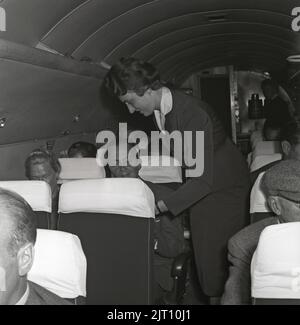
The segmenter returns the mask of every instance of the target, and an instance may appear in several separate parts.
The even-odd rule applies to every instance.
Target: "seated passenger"
[[[267,199],[269,206],[276,215],[276,217],[267,218],[253,224],[243,229],[230,239],[228,246],[228,258],[231,265],[229,271],[229,277],[225,286],[225,291],[222,298],[222,304],[251,304],[251,283],[250,270],[251,260],[258,243],[260,235],[263,229],[270,225],[279,223],[300,221],[300,161],[292,159],[289,160],[282,161],[265,172],[261,182],[262,189]]]
[[[156,217],[155,222],[154,236],[155,238],[155,256],[154,265],[156,285],[155,290],[155,296],[158,301],[166,292],[172,290],[173,282],[171,275],[171,269],[174,258],[185,250],[185,246],[183,222],[183,217],[174,218],[170,219],[167,212]],[[139,176],[140,164],[136,166],[131,165],[127,158],[127,153],[119,156],[119,148],[117,144],[116,149],[116,165],[109,164],[108,166],[112,177],[133,178],[140,178]],[[153,192],[156,202],[174,191],[171,187],[144,181]],[[128,144],[128,152],[132,149],[133,145]],[[120,161],[124,162],[125,166],[121,166]]]
[[[0,189],[0,282],[0,305],[69,305],[69,303],[46,289],[34,283],[27,280],[27,275],[32,266],[34,258],[34,246],[36,239],[36,226],[37,222],[35,214],[27,202],[21,197],[15,193],[4,189]]]
[[[261,84],[262,91],[265,97],[265,104],[264,106],[266,121],[267,124],[277,125],[281,127],[286,123],[292,118],[292,114],[290,110],[288,102],[284,101],[279,95],[279,85],[275,80],[271,79],[265,79]]]
[[[296,118],[285,124],[280,133],[281,135],[281,144],[282,150],[283,160],[292,159],[300,160],[300,118]],[[252,187],[255,182],[259,174],[267,170],[271,167],[279,163],[282,160],[277,160],[266,165],[250,173],[250,176]]]
[[[30,153],[25,162],[25,173],[26,177],[30,180],[39,180],[44,181],[50,185],[52,193],[52,211],[50,221],[50,229],[57,230],[58,210],[59,187],[57,181],[61,170],[61,166],[58,160],[53,153],[39,149],[37,149]]]
[[[73,143],[68,150],[68,157],[71,158],[92,158],[96,157],[97,151],[97,150],[96,146],[91,143],[85,142],[75,142],[77,143]]]
[[[279,125],[273,124],[269,122],[264,123],[263,132],[264,140],[267,141],[280,141],[281,137],[281,128]]]

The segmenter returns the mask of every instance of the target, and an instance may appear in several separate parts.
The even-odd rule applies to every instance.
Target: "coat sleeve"
[[[193,109],[193,112],[183,125],[181,132],[189,131],[192,136],[192,142],[183,145],[182,154],[183,152],[182,163],[186,172],[191,171],[194,167],[199,168],[203,167],[203,169],[199,175],[188,178],[187,182],[171,195],[163,200],[171,213],[176,216],[206,196],[211,193],[213,184],[213,165],[214,167],[213,158],[214,151],[213,136],[213,129],[212,122],[207,113],[199,108],[198,110]],[[189,167],[185,166],[186,160],[184,154],[190,154],[193,153],[193,157],[196,157],[196,165]],[[204,144],[201,148],[201,141],[200,144],[196,142],[197,131],[203,131],[204,139]],[[196,152],[202,152],[196,156],[195,155]]]
[[[247,255],[237,244],[234,240],[230,240],[228,247],[228,260],[230,264],[229,271],[229,275],[228,279],[226,283],[224,293],[220,304],[227,305],[240,305],[251,304],[251,287],[250,264]]]
[[[185,244],[184,239],[184,231],[182,217],[175,218],[171,219],[166,215],[162,215],[162,216],[155,220],[154,236],[157,241],[157,246],[156,253],[161,256],[171,258],[175,257],[184,251]]]

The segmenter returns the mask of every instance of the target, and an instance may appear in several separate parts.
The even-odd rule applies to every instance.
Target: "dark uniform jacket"
[[[26,305],[72,305],[72,304],[44,288],[32,282],[28,281],[29,287],[29,296],[27,300]]]
[[[196,98],[177,91],[172,91],[173,103],[172,111],[166,115],[165,129],[170,133],[178,129],[183,135],[183,131],[192,131],[193,137],[192,151],[195,152],[195,141],[196,131],[204,131],[204,173],[198,177],[191,178],[176,191],[163,199],[172,215],[176,216],[186,209],[190,208],[191,233],[199,280],[205,294],[209,296],[221,296],[227,276],[227,262],[226,253],[228,239],[249,223],[249,198],[250,182],[248,168],[244,158],[232,142],[228,139],[220,122],[210,107],[205,103]]]

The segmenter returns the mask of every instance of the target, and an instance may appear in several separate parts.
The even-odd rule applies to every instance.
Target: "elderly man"
[[[61,166],[58,160],[53,153],[44,150],[38,149],[30,153],[25,162],[25,173],[26,177],[30,180],[39,180],[44,181],[50,185],[52,193],[52,212],[50,220],[50,229],[57,230],[58,210],[58,205],[59,187],[57,183],[58,178],[61,170]]]
[[[34,258],[34,246],[36,238],[36,217],[33,211],[27,202],[17,194],[4,189],[0,189],[0,286],[0,305],[68,305],[69,303],[61,298],[50,292],[42,287],[27,280],[27,275],[32,266]]]
[[[226,283],[224,293],[222,299],[222,304],[251,304],[250,292],[251,288],[250,271],[250,267],[252,256],[257,246],[260,235],[263,229],[270,225],[280,223],[300,221],[300,160],[289,159],[291,160],[282,161],[265,172],[261,184],[263,191],[266,196],[269,206],[276,215],[276,217],[271,217],[255,223],[243,229],[230,239],[228,246],[228,258],[231,265],[229,277]]]

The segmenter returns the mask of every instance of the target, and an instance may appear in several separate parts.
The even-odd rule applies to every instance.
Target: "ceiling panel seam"
[[[173,59],[174,61],[176,58],[181,56],[188,51],[196,51],[199,46],[199,45],[195,46],[192,46],[186,49],[179,51],[177,51],[175,55],[171,56],[160,61],[159,66],[163,66],[163,63],[167,61],[168,61],[169,65]],[[244,42],[238,41],[227,41],[226,44],[230,44],[229,43],[238,45],[242,43],[245,44],[264,45],[264,43],[262,42],[248,41],[242,41]],[[282,55],[285,51],[287,56],[288,52],[289,54],[290,49],[281,48],[274,45],[268,44],[267,49],[272,48],[272,47],[277,50],[278,49],[282,50]],[[212,44],[211,45],[213,51],[216,48],[220,48],[220,45],[225,42],[220,41]],[[209,53],[210,51],[205,48],[205,53]],[[231,51],[233,52],[237,49],[233,48]],[[201,53],[201,51],[199,51],[199,56]]]
[[[190,27],[177,29],[176,31],[173,31],[169,33],[167,33],[163,35],[144,45],[132,54],[133,56],[136,55],[137,55],[137,53],[143,50],[150,45],[154,43],[158,40],[167,37],[171,34],[175,34],[179,31],[181,31],[179,32],[193,28],[195,28],[197,26],[205,26],[203,27],[212,26],[216,26],[216,24],[201,24],[197,25],[194,25]],[[290,34],[291,30],[290,30],[286,28],[280,27],[277,25],[266,24],[261,23],[243,22],[225,22],[227,23],[217,24],[220,25],[238,24],[249,25],[260,26],[264,27],[268,26],[271,29],[277,29]],[[115,51],[113,51],[109,53],[113,53]],[[107,57],[106,55],[105,60]]]
[[[130,9],[115,17],[109,21],[102,25],[98,28],[85,39],[76,49],[75,48],[71,54],[72,55],[76,55],[74,54],[90,40],[88,39],[90,39],[102,29],[111,24],[115,21],[119,19],[121,17],[126,15],[131,12],[133,12],[138,9],[149,5],[151,4],[152,5],[153,3],[161,1],[162,0],[153,0],[149,3],[145,3],[143,4]]]
[[[191,41],[198,40],[200,41],[207,38],[225,37],[230,36],[234,36],[234,35],[243,37],[244,36],[251,36],[266,37],[268,40],[271,39],[277,42],[286,43],[287,46],[294,45],[294,42],[290,41],[282,40],[281,38],[277,37],[270,37],[269,35],[265,36],[265,34],[249,33],[229,33],[225,34],[215,34],[207,36],[193,37],[195,38],[186,39],[183,41],[179,41],[175,43],[171,46],[169,46],[165,49],[164,50],[160,50],[158,53],[151,57],[150,61],[153,61],[158,57],[164,53],[171,50],[171,49],[176,47],[181,44]],[[245,42],[245,40],[235,40],[238,41]],[[280,47],[285,48],[285,47],[280,46]]]
[[[174,17],[172,17],[160,21],[150,25],[145,28],[141,29],[136,33],[131,35],[127,38],[121,42],[107,55],[102,60],[106,60],[108,56],[109,56],[126,42],[140,34],[144,33],[147,30],[153,28],[153,26],[156,26],[163,23],[176,19],[185,17],[189,17],[193,15],[200,15],[206,17],[211,14],[214,13],[221,13],[228,12],[230,13],[236,11],[242,12],[246,11],[250,11],[256,13],[256,12],[271,13],[275,13],[275,15],[278,15],[291,18],[290,16],[280,13],[271,11],[253,9],[255,10],[237,9],[224,10],[208,11],[204,12],[190,13]],[[199,26],[207,26],[216,25],[216,23],[211,23],[207,24],[199,24]],[[99,32],[105,25],[102,26],[89,37],[89,38],[93,36],[94,34]],[[83,46],[83,43],[73,52],[73,53]],[[232,21],[227,23],[237,23]],[[89,40],[87,38],[85,42]],[[263,25],[267,25],[269,24],[265,24]],[[238,23],[242,23],[242,20],[241,22]],[[285,28],[281,28],[284,29],[285,31]],[[269,25],[272,26],[274,25]]]
[[[86,1],[74,8],[67,14],[63,17],[54,25],[53,26],[40,40],[42,42],[52,31],[56,29],[59,24],[60,24],[73,14],[73,13],[77,11],[81,8],[86,5],[93,0],[86,0]]]

